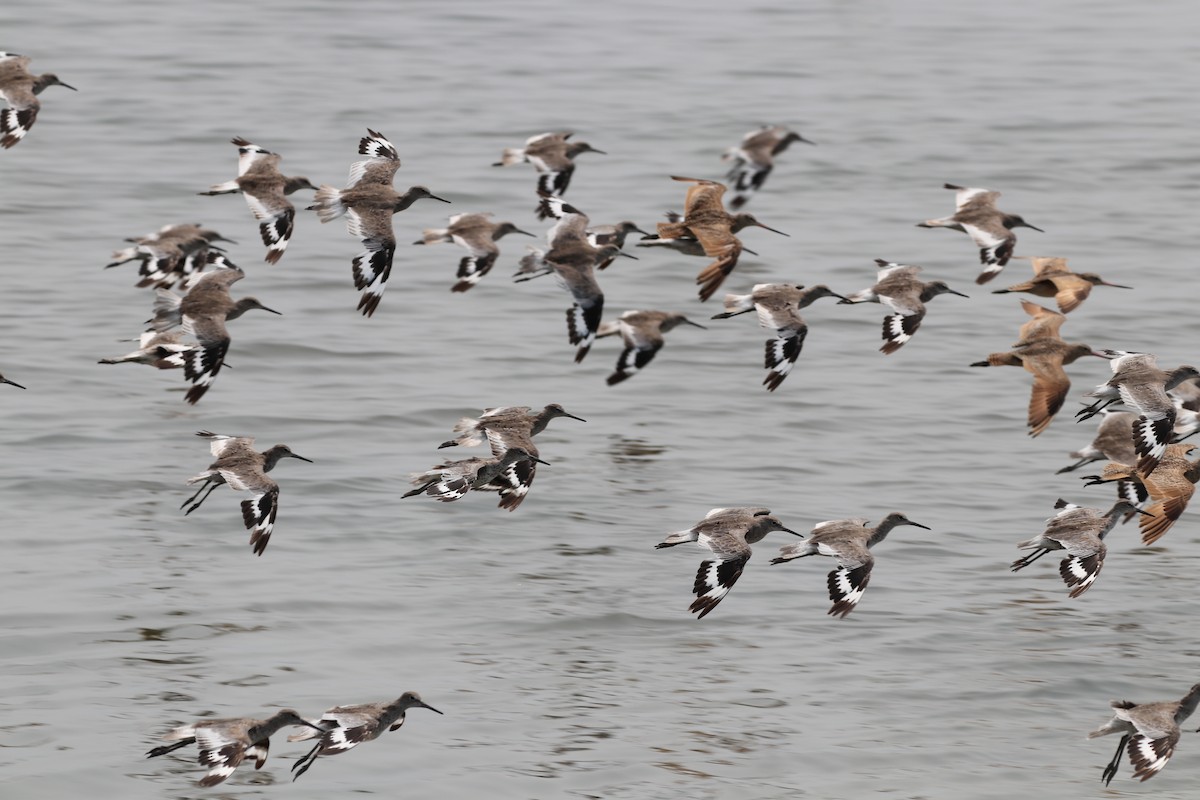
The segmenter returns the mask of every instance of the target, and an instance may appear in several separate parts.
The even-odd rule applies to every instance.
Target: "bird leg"
[[[184,515],[189,515],[203,503],[215,488],[217,488],[220,484],[213,482],[212,483],[208,490],[200,500],[196,502],[187,509]]]
[[[1048,548],[1042,548],[1031,554],[1015,561],[1010,566],[1011,570],[1015,572],[1029,565],[1045,554],[1052,551]]]
[[[1121,756],[1124,749],[1132,734],[1127,733],[1122,738],[1119,743],[1112,761],[1108,764],[1102,774],[1102,781],[1107,785],[1109,784],[1119,768]]]
[[[196,742],[196,737],[189,737],[171,745],[165,745],[154,748],[147,752],[147,757],[155,757],[163,755],[192,744]]]
[[[318,756],[319,752],[323,746],[323,742],[320,738],[316,745],[306,754],[295,762],[290,770],[296,773],[293,778],[294,781],[307,771]]]
[[[197,498],[211,482],[211,478],[204,481],[204,482],[194,494],[182,503],[180,507],[181,509],[188,505]]]

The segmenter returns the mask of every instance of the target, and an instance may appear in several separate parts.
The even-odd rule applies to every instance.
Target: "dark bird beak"
[[[947,289],[948,294],[949,293],[969,299],[969,296],[955,290]]]
[[[1100,281],[1100,285],[1116,288],[1132,289],[1134,288],[1130,286],[1122,285],[1111,283],[1104,281]]]
[[[751,250],[751,249],[744,246],[743,247],[743,252],[748,253],[752,255],[756,256],[760,255],[755,251]]]
[[[803,537],[803,534],[797,532],[790,529],[784,528],[780,528],[779,530],[790,534]]]
[[[445,715],[441,711],[423,702],[419,701],[415,704],[417,708],[418,707],[424,708],[435,712],[441,715]]]
[[[1156,515],[1143,510],[1134,508],[1132,510],[1142,515],[1152,518],[1156,516]]]
[[[515,229],[511,232],[513,232],[536,238],[536,234],[530,233],[519,229]]]
[[[430,194],[431,195],[427,195],[428,199],[432,199],[440,201],[446,203],[451,203],[451,201],[441,197]]]
[[[327,728],[319,724],[313,723],[306,720],[302,720],[303,724],[316,730],[323,733],[331,729]]]
[[[790,234],[788,234],[760,223],[755,223],[756,226],[786,237],[790,237]]]
[[[638,258],[629,254],[619,251],[616,255],[621,257],[625,257],[634,260],[639,260]]]
[[[1039,232],[1045,232],[1044,230],[1035,226],[1026,223],[1024,227],[1027,227]]]
[[[685,319],[681,321],[685,322],[685,323],[698,328],[708,330],[705,326],[699,324],[685,318]]]
[[[283,313],[265,306],[260,306],[258,307],[262,310],[278,315],[282,315]]]
[[[67,88],[73,91],[79,91],[76,89],[77,88],[70,85],[60,82],[57,85]]]
[[[0,377],[0,383],[12,385],[22,389],[28,388],[8,379]]]
[[[587,152],[592,152],[600,154],[604,154],[606,155],[608,154],[604,151],[599,150],[594,148],[590,148]]]
[[[550,465],[549,462],[545,462],[545,461],[533,456],[529,456],[529,460],[548,466]]]
[[[839,294],[830,292],[831,297],[839,298],[839,304],[850,303],[848,298]]]
[[[578,421],[586,422],[586,420],[577,416],[564,412],[563,416],[574,419]]]
[[[932,530],[930,527],[917,523],[910,521],[909,520],[908,525],[926,530]]]
[[[237,244],[237,241],[228,238],[223,236],[217,235],[213,241],[221,241],[234,244]]]
[[[312,460],[297,454],[293,453],[292,452],[291,457],[310,463],[314,463]]]

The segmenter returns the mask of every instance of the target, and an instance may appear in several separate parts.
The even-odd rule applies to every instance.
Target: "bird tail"
[[[506,148],[502,154],[501,160],[492,166],[507,166],[525,161],[525,153],[524,149],[516,148]]]
[[[313,205],[307,207],[307,209],[316,211],[322,223],[328,222],[346,213],[346,208],[341,201],[341,191],[329,185],[322,185],[315,193]]]

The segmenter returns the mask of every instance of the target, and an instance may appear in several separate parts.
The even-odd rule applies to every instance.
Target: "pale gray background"
[[[1130,782],[1127,764],[1108,792],[1097,782],[1117,740],[1084,741],[1114,698],[1177,698],[1197,679],[1196,514],[1190,510],[1157,549],[1141,549],[1132,527],[1115,530],[1104,575],[1084,598],[1068,601],[1052,558],[1010,575],[1015,541],[1037,533],[1057,497],[1106,506],[1111,493],[1053,473],[1095,430],[1070,419],[1082,393],[1109,374],[1098,358],[1076,363],[1068,408],[1038,440],[1023,434],[1030,378],[1018,369],[970,370],[966,365],[1012,343],[1023,317],[1017,299],[975,288],[976,255],[965,235],[912,227],[953,209],[944,181],[1002,189],[1003,205],[1047,231],[1020,231],[1019,253],[1058,256],[1137,290],[1099,290],[1066,324],[1065,337],[1195,363],[1196,82],[1192,3],[882,3],[329,3],[7,3],[0,11],[1,49],[24,53],[80,90],[49,89],[33,133],[0,157],[0,369],[30,391],[0,387],[0,500],[5,548],[0,597],[0,794],[7,798],[316,797],[838,798],[1193,797],[1200,743],[1188,732],[1170,766],[1147,787]],[[916,339],[891,358],[878,354],[881,307],[812,306],[810,335],[796,370],[774,395],[760,388],[763,332],[747,317],[674,331],[654,364],[622,387],[604,386],[619,348],[609,339],[574,366],[563,319],[568,297],[549,280],[515,286],[508,280],[526,240],[507,238],[497,270],[467,295],[449,294],[458,249],[406,245],[449,213],[490,210],[535,230],[532,168],[491,169],[501,150],[547,129],[571,129],[610,155],[583,155],[567,198],[602,223],[629,216],[648,226],[684,198],[670,174],[721,176],[720,152],[762,121],[793,125],[820,145],[790,149],[750,209],[792,237],[746,231],[751,249],[725,287],[738,292],[760,281],[824,282],[845,293],[871,284],[876,256],[921,264],[972,298],[938,297]],[[422,203],[395,218],[401,247],[382,307],[370,321],[357,315],[348,264],[358,245],[342,227],[302,213],[284,261],[269,267],[243,200],[193,194],[235,174],[234,134],[285,154],[284,171],[341,186],[366,126],[387,134],[405,162],[396,184],[424,183],[455,204]],[[235,288],[285,312],[234,322],[230,364],[198,407],[182,403],[180,375],[94,361],[125,352],[152,300],[127,268],[100,269],[121,239],[173,222],[205,222],[242,243],[229,251],[249,276]],[[848,620],[827,618],[826,560],[768,565],[785,533],[764,541],[732,595],[701,623],[687,614],[698,549],[652,550],[665,533],[692,525],[713,505],[768,504],[792,527],[900,508],[935,530],[900,529],[881,548],[870,591]],[[413,711],[404,730],[318,765],[294,786],[286,768],[304,749],[279,737],[264,771],[243,768],[219,790],[198,790],[195,756],[143,759],[168,727],[203,715],[232,716],[391,698],[411,688],[447,714]],[[547,461],[527,502],[511,515],[480,494],[451,505],[399,499],[407,473],[434,463],[455,419],[486,406],[550,402],[589,419],[557,422],[538,440]],[[183,480],[209,463],[201,428],[285,442],[317,462],[281,464],[282,510],[268,554],[252,557],[233,493],[223,489],[185,519]],[[703,322],[720,307],[697,302],[692,278],[705,262],[650,252],[601,275],[611,315],[634,307],[678,309]],[[1023,281],[1028,263],[1015,260],[994,286]]]

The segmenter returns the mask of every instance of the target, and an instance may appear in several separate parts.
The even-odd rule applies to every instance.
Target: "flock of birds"
[[[1106,558],[1105,536],[1121,521],[1138,517],[1144,544],[1157,542],[1181,516],[1200,477],[1200,466],[1183,440],[1200,429],[1200,372],[1190,365],[1163,371],[1152,354],[1105,350],[1062,340],[1059,328],[1096,286],[1117,286],[1092,273],[1073,273],[1062,258],[1032,257],[1034,278],[995,292],[1019,292],[1056,300],[1058,311],[1022,300],[1027,316],[1010,351],[991,354],[971,367],[1020,366],[1034,376],[1027,420],[1031,437],[1042,433],[1062,407],[1071,387],[1063,367],[1086,355],[1110,359],[1113,378],[1085,395],[1096,400],[1076,417],[1102,416],[1098,434],[1061,473],[1098,461],[1109,462],[1087,484],[1116,483],[1118,499],[1107,512],[1059,500],[1042,533],[1016,545],[1031,552],[1010,565],[1017,572],[1053,550],[1065,553],[1058,570],[1073,599],[1093,586]],[[795,142],[813,143],[782,126],[764,126],[727,151],[728,182],[674,176],[688,185],[682,214],[670,212],[652,234],[631,221],[599,226],[563,199],[580,154],[600,151],[566,132],[543,133],[504,151],[496,167],[528,163],[536,169],[536,217],[552,221],[545,249],[533,247],[519,262],[518,283],[552,273],[573,298],[566,315],[568,338],[580,363],[598,338],[620,335],[625,344],[607,384],[620,383],[647,366],[664,345],[663,335],[679,325],[703,327],[677,312],[633,309],[605,323],[598,274],[623,256],[628,236],[641,233],[638,245],[711,260],[696,277],[701,302],[711,298],[734,270],[745,247],[737,233],[754,226],[785,235],[740,210],[762,189],[778,155]],[[136,363],[183,371],[189,404],[198,402],[212,386],[231,345],[227,324],[251,309],[277,313],[253,297],[233,299],[229,289],[246,275],[221,249],[229,239],[198,224],[173,224],[129,241],[107,266],[138,262],[139,287],[155,288],[154,313],[134,352],[99,363]],[[351,261],[359,311],[369,318],[379,309],[397,248],[392,216],[423,199],[451,202],[420,185],[398,193],[392,184],[400,163],[395,147],[378,131],[367,130],[344,190],[280,173],[280,156],[238,136],[238,176],[199,194],[242,194],[257,221],[269,264],[280,262],[290,244],[296,211],[288,196],[299,190],[314,190],[312,209],[323,223],[342,217],[363,248]],[[893,312],[883,319],[881,353],[894,354],[916,334],[931,299],[944,293],[967,297],[941,281],[922,281],[920,267],[879,260],[874,284],[847,296],[820,285],[758,284],[747,294],[727,294],[718,320],[756,311],[760,325],[775,332],[765,345],[765,388],[776,391],[797,362],[808,330],[799,310],[826,296],[842,304],[883,303]],[[196,743],[208,772],[200,786],[221,784],[247,757],[262,767],[272,734],[289,725],[305,728],[288,741],[318,740],[292,768],[298,778],[319,756],[339,753],[401,726],[410,707],[434,710],[413,691],[392,702],[333,707],[313,721],[288,708],[269,717],[206,720],[176,728],[165,737],[175,743],[149,750],[150,758]],[[554,403],[543,408],[499,407],[460,421],[443,447],[490,445],[491,457],[446,461],[412,476],[413,489],[404,495],[454,502],[473,490],[498,492],[500,509],[516,510],[527,496],[541,459],[533,438],[559,416],[584,421]],[[187,483],[201,485],[181,506],[190,515],[222,484],[251,495],[240,504],[254,554],[263,555],[275,525],[280,487],[268,475],[283,457],[310,461],[282,444],[258,452],[253,439],[201,431],[215,460]],[[696,573],[691,611],[700,619],[713,611],[740,578],[754,545],[773,531],[801,536],[764,507],[714,508],[696,525],[665,537],[658,549],[695,541],[710,552]],[[873,526],[863,517],[820,522],[801,542],[782,547],[772,565],[815,555],[836,559],[827,579],[832,616],[843,618],[856,608],[867,587],[875,560],[871,550],[899,525],[930,529],[894,511]],[[1180,737],[1180,726],[1200,704],[1200,683],[1179,700],[1144,704],[1113,701],[1113,719],[1087,736],[1123,734],[1116,753],[1101,775],[1108,784],[1126,751],[1137,779],[1146,780],[1165,767]],[[945,184],[955,195],[955,213],[917,225],[965,232],[979,249],[981,285],[995,278],[1014,256],[1017,227],[1042,230],[996,207],[999,192]],[[464,249],[451,291],[467,292],[489,273],[499,259],[498,240],[510,234],[535,235],[485,213],[451,215],[447,228],[425,230],[416,245],[452,243]],[[32,75],[27,57],[0,52],[0,147],[11,148],[25,138],[41,110],[38,95],[49,86],[72,88],[51,74]],[[0,383],[25,387],[0,375]]]

